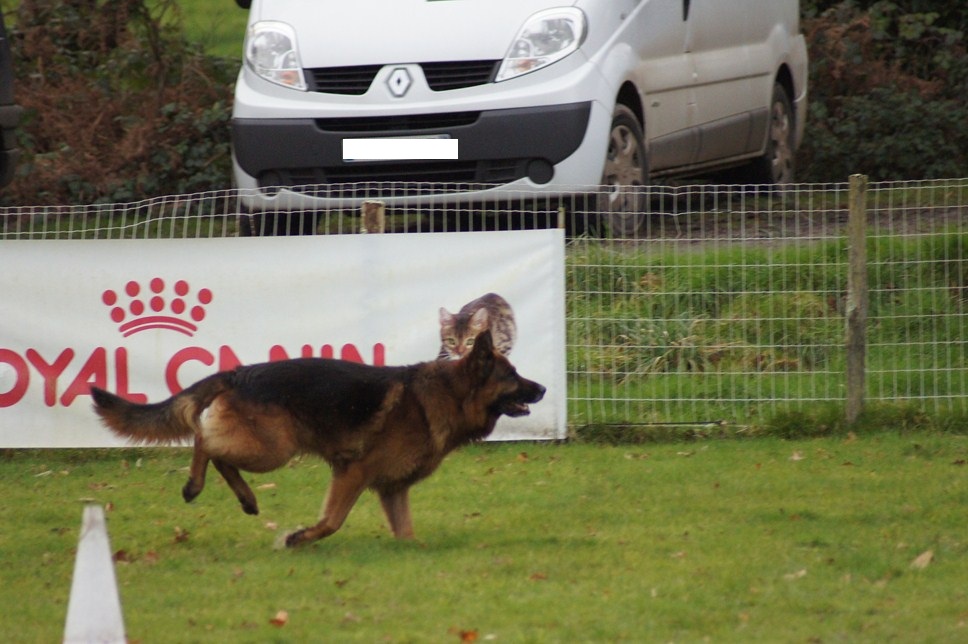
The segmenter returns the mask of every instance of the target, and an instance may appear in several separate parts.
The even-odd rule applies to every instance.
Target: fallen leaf
[[[531,574],[529,578],[532,581],[540,581],[547,580],[547,574],[540,572],[536,572]]]
[[[282,627],[286,625],[288,621],[289,617],[288,612],[284,610],[279,610],[272,619],[268,620],[270,624],[277,627]]]
[[[263,490],[274,489],[278,486],[274,483],[266,483],[258,486],[257,487],[258,490]]]
[[[794,451],[789,460],[794,462],[803,460],[806,458],[805,457],[802,452],[798,450],[799,451]]]
[[[189,531],[185,530],[178,526],[174,527],[174,543],[182,543],[187,541],[189,536]]]
[[[917,570],[922,570],[928,567],[932,563],[934,555],[933,550],[927,550],[916,557],[910,565],[911,568]]]
[[[159,560],[159,556],[154,550],[146,552],[142,560],[146,563],[151,564],[156,564]]]
[[[525,452],[520,452],[517,457],[517,461],[521,462],[525,462],[529,460],[528,454]]]
[[[274,531],[278,529],[278,524],[275,522],[270,521],[265,523],[265,528],[269,530]]]
[[[120,549],[115,552],[112,559],[115,563],[129,563],[133,560],[130,554],[126,550]]]
[[[478,631],[474,630],[462,630],[458,633],[461,642],[466,643],[476,642],[479,636]]]
[[[807,574],[807,569],[801,569],[801,570],[791,573],[784,575],[784,579],[789,580],[794,580],[804,578]]]

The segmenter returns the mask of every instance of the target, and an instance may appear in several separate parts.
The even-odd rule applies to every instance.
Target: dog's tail
[[[97,387],[90,387],[95,411],[111,431],[135,444],[172,444],[194,436],[199,415],[208,407],[217,395],[230,388],[231,373],[216,373],[198,382],[165,401],[147,404],[134,403]]]

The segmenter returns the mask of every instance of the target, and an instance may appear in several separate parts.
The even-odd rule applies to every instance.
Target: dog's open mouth
[[[525,416],[530,414],[530,409],[528,405],[522,402],[511,401],[507,401],[501,405],[501,413],[510,417],[516,417]]]
[[[517,417],[526,416],[530,414],[529,404],[537,403],[543,398],[545,391],[545,387],[533,382],[531,386],[499,401],[497,408],[499,413],[512,417]]]

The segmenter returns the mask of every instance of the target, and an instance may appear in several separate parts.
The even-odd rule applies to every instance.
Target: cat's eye
[[[465,346],[469,348],[473,346],[474,344],[474,338],[469,338],[465,340]]]

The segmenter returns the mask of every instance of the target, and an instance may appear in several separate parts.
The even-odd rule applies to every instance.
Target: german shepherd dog
[[[365,488],[377,492],[395,538],[413,538],[408,496],[409,487],[433,473],[448,453],[461,446],[488,437],[501,414],[513,417],[529,414],[528,405],[542,400],[546,388],[519,375],[509,361],[494,349],[489,330],[477,337],[472,351],[459,361],[436,361],[397,367],[378,367],[332,359],[302,358],[244,366],[204,378],[164,402],[139,405],[92,386],[91,391],[96,411],[113,432],[136,443],[171,444],[193,436],[194,448],[189,477],[181,495],[189,503],[203,491],[209,461],[229,484],[247,514],[258,514],[257,499],[239,471],[266,472],[282,467],[297,453],[315,453],[329,463],[334,474],[318,523],[287,535],[286,545],[290,547],[324,538],[336,532]]]

